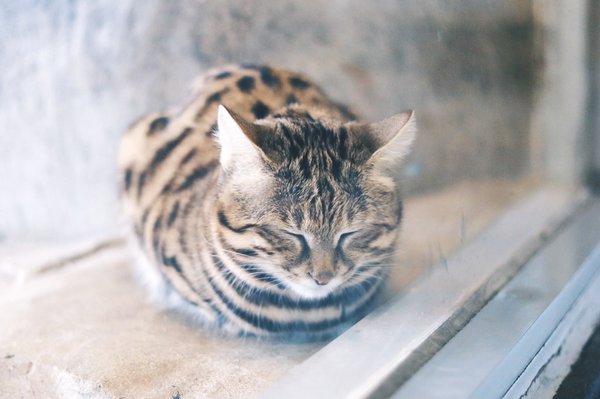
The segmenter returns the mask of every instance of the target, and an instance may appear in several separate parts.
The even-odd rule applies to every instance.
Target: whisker
[[[255,260],[256,258],[257,257],[241,253],[223,248],[222,249],[225,253],[230,254],[237,257],[237,256],[251,259]]]

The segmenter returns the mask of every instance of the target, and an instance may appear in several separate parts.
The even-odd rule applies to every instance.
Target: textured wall
[[[304,1],[216,0],[149,1],[115,0],[79,1],[59,0],[51,2],[25,0],[0,3],[0,147],[0,236],[68,237],[115,228],[118,211],[115,190],[115,149],[118,137],[132,119],[144,112],[164,108],[181,100],[192,77],[210,66],[230,62],[266,62],[306,72],[325,87],[333,97],[348,102],[368,119],[379,118],[409,108],[416,108],[422,133],[406,170],[408,192],[427,190],[465,178],[520,175],[528,171],[529,120],[535,65],[531,11],[529,1],[500,2],[488,0],[435,1],[359,0]]]
[[[588,104],[594,92],[590,79],[590,57],[594,52],[588,52],[590,29],[595,26],[590,7],[593,2],[586,0],[571,0],[567,2],[559,2],[552,0],[535,0],[534,12],[539,40],[544,42],[543,50],[544,68],[539,78],[540,88],[536,93],[536,105],[531,124],[532,147],[531,156],[536,173],[552,181],[566,183],[579,181],[588,167],[590,157],[588,149],[593,147],[586,130],[590,128],[587,120],[590,113]]]
[[[588,46],[588,54],[590,54],[590,90],[588,93],[589,106],[588,133],[590,139],[589,154],[591,158],[592,167],[587,176],[589,182],[594,185],[596,191],[600,192],[600,2],[590,2],[590,9],[588,25],[590,28],[590,34]]]

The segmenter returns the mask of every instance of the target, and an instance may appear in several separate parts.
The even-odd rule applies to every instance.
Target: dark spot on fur
[[[224,213],[224,212],[220,210],[217,214],[219,223],[224,227],[234,232],[239,233],[243,233],[249,229],[250,228],[256,226],[253,224],[247,224],[239,227],[235,227],[230,224],[228,219]]]
[[[168,267],[172,267],[174,269],[179,273],[182,274],[182,268],[176,256],[172,256],[170,257],[166,255],[165,250],[163,247],[160,252],[161,258],[163,264]]]
[[[124,173],[124,190],[127,191],[130,189],[132,181],[132,177],[133,173],[131,169],[129,168],[127,168]]]
[[[160,117],[155,119],[150,123],[148,133],[149,135],[162,131],[166,128],[169,123],[169,118],[165,117]]]
[[[217,123],[214,123],[211,127],[205,134],[208,137],[212,137],[216,131],[217,131],[218,127]]]
[[[162,218],[160,215],[155,221],[154,225],[153,226],[153,233],[156,235],[160,230],[162,226]]]
[[[242,248],[233,248],[233,251],[242,255],[247,256],[254,257],[258,256],[258,252],[254,250],[250,249]]]
[[[280,81],[279,77],[276,76],[270,68],[266,67],[262,67],[261,69],[260,67],[260,73],[261,81],[266,85],[270,87],[272,87],[279,86],[281,82]]]
[[[265,117],[269,114],[270,110],[269,109],[263,102],[259,101],[258,101],[252,106],[251,111],[257,119],[261,119]]]
[[[211,103],[216,102],[221,100],[221,96],[222,94],[221,92],[217,92],[212,94],[208,97],[207,98],[206,102],[209,103]]]
[[[225,93],[229,92],[230,88],[227,87],[225,88],[212,94],[206,98],[204,106],[199,109],[195,116],[195,120],[203,116],[207,110],[213,103],[221,101],[222,97]]]
[[[310,83],[306,81],[299,77],[290,77],[289,79],[289,83],[290,83],[292,87],[299,89],[305,89],[309,87],[310,87]]]
[[[245,93],[249,93],[254,89],[255,85],[255,80],[253,77],[249,76],[244,76],[237,81],[237,86],[241,91]]]
[[[174,183],[175,180],[177,176],[174,176],[167,182],[161,191],[161,194],[166,194],[172,191]]]
[[[209,174],[214,168],[218,163],[218,161],[216,161],[208,164],[208,165],[196,168],[190,175],[186,176],[184,181],[177,189],[178,191],[182,191],[187,189],[193,185],[197,181],[203,178]]]
[[[170,227],[172,226],[174,222],[177,217],[179,211],[179,207],[180,207],[179,201],[177,201],[170,212],[167,221],[167,226]]]
[[[212,104],[210,103],[221,101],[222,97],[223,94],[227,93],[230,89],[229,88],[225,88],[215,93],[214,93],[207,97],[206,102],[206,104]]]
[[[145,171],[141,172],[138,179],[137,190],[137,194],[138,198],[140,197],[144,187],[147,174],[147,172]]]
[[[188,152],[181,161],[180,164],[180,166],[182,166],[186,164],[192,159],[193,159],[197,152],[197,150],[198,149],[194,148]]]
[[[153,174],[155,169],[169,156],[182,141],[192,133],[192,128],[186,127],[179,136],[165,143],[162,147],[157,150],[149,165],[148,170],[149,174]]]
[[[288,105],[298,103],[298,101],[297,97],[293,94],[289,94],[286,100],[286,102]]]
[[[217,80],[224,79],[231,76],[232,75],[231,72],[228,71],[224,71],[216,75],[215,78]]]

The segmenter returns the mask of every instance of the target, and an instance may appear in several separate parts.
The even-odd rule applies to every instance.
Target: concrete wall
[[[540,43],[539,48],[543,48],[544,67],[539,76],[540,85],[535,97],[535,107],[532,116],[532,151],[531,156],[534,173],[552,181],[567,183],[580,181],[586,170],[589,159],[590,138],[587,131],[589,129],[588,118],[590,111],[587,107],[589,98],[595,91],[590,85],[589,29],[592,23],[588,0],[573,0],[566,2],[559,2],[552,0],[534,0],[534,17],[536,29],[536,40]]]
[[[596,1],[590,1],[590,11],[588,17],[589,40],[587,49],[590,84],[590,88],[588,92],[588,120],[587,131],[589,143],[589,148],[587,153],[591,160],[591,166],[587,173],[587,181],[594,187],[597,192],[600,192],[600,22],[600,2]]]
[[[200,0],[135,2],[131,0],[52,1],[21,0],[0,3],[0,183],[0,235],[6,237],[70,237],[113,229],[118,215],[115,185],[115,149],[118,138],[129,122],[143,112],[169,107],[181,100],[191,79],[208,67],[229,62],[262,62],[281,65],[308,73],[334,97],[352,104],[367,119],[376,119],[411,107],[417,110],[421,131],[416,148],[406,169],[408,193],[434,189],[462,179],[520,175],[529,173],[529,129],[536,61],[530,1],[435,0],[342,0],[320,1]]]

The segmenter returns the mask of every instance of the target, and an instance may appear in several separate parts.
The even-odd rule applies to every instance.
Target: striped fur
[[[270,67],[247,65],[214,69],[199,80],[187,105],[175,113],[158,113],[147,116],[134,123],[122,139],[119,156],[124,211],[132,224],[146,261],[179,305],[198,315],[204,324],[228,333],[272,337],[321,337],[336,334],[340,329],[364,316],[381,290],[389,270],[402,216],[402,208],[397,183],[390,172],[409,148],[415,134],[413,113],[404,113],[374,124],[358,123],[348,109],[329,100],[315,84],[301,75]]]

